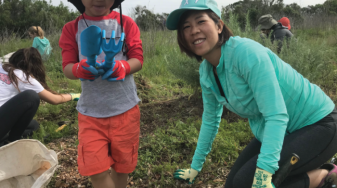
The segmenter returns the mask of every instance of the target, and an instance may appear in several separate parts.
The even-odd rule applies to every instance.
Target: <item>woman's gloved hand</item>
[[[195,180],[195,179],[199,172],[191,168],[189,169],[179,169],[174,172],[174,179],[186,180],[189,181],[189,184],[193,184]]]
[[[273,174],[262,169],[258,168],[256,168],[256,169],[252,186],[252,188],[275,188],[275,187],[272,183],[272,176]]]
[[[81,95],[81,93],[69,93],[71,96],[71,101],[78,101]]]

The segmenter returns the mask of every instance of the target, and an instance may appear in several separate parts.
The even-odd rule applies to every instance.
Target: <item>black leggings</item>
[[[8,141],[14,141],[20,139],[23,135],[27,135],[39,128],[39,125],[33,118],[36,113],[40,103],[40,99],[37,93],[31,90],[27,90],[18,94],[9,100],[4,104],[0,108],[0,140],[3,140],[6,136]]]
[[[292,153],[296,153],[300,158],[299,162],[295,164],[293,170],[279,187],[282,188],[308,188],[310,181],[307,172],[318,168],[330,159],[333,155],[337,153],[337,112],[336,109],[334,111],[319,121],[311,125],[305,127],[290,134],[285,136],[280,158],[279,164],[282,164],[291,157]],[[228,176],[225,186],[225,188],[251,188],[256,168],[257,159],[260,152],[261,144],[255,137],[246,147],[242,152],[234,164]]]

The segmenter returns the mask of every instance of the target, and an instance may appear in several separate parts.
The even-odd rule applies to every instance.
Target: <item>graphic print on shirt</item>
[[[2,82],[7,84],[8,85],[12,84],[11,83],[11,82],[8,75],[6,74],[0,73],[0,81],[2,81]]]

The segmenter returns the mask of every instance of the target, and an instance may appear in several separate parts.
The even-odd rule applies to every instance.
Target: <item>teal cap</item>
[[[185,12],[189,10],[206,10],[210,9],[211,10],[215,13],[221,18],[221,12],[216,1],[214,0],[182,0],[182,2],[179,8],[170,13],[166,21],[166,25],[169,30],[177,30],[178,28],[178,24],[180,20],[181,15]]]

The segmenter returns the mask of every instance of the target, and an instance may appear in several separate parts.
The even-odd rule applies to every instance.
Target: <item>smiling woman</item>
[[[269,49],[252,40],[233,36],[232,32],[228,29],[220,18],[221,13],[215,0],[183,0],[179,9],[172,12],[167,19],[167,28],[173,30],[178,30],[178,41],[181,51],[192,57],[203,60],[199,69],[203,103],[203,115],[197,147],[190,168],[177,170],[174,174],[175,178],[189,181],[189,183],[193,183],[196,177],[201,170],[208,154],[211,150],[213,142],[218,130],[224,106],[229,110],[249,120],[250,127],[255,137],[241,153],[227,178],[225,188],[231,188],[238,187],[242,188],[261,187],[274,188],[272,177],[279,168],[279,164],[284,164],[293,153],[298,154],[301,159],[294,167],[289,176],[281,183],[280,188],[298,188],[335,187],[337,183],[337,167],[333,164],[321,165],[337,152],[337,111],[333,102],[318,86],[311,83]]]
[[[202,50],[202,48],[198,48],[199,44],[205,41],[206,35],[212,39],[212,44],[208,47],[213,46],[219,47],[223,44],[233,35],[232,31],[226,26],[217,14],[210,10],[206,10],[202,12],[193,10],[187,11],[182,15],[178,25],[178,43],[181,51],[186,53],[189,57],[195,57],[198,61],[202,60],[203,53],[206,53],[212,49],[209,49],[204,52],[194,53],[191,48],[195,46],[195,50]],[[198,32],[199,29],[203,30],[203,34],[195,37],[194,32]],[[192,40],[192,43],[186,41],[188,40]],[[194,40],[198,40],[196,45]],[[199,41],[197,37],[201,37]],[[213,27],[216,29],[209,29]],[[209,55],[212,53],[208,53]]]

